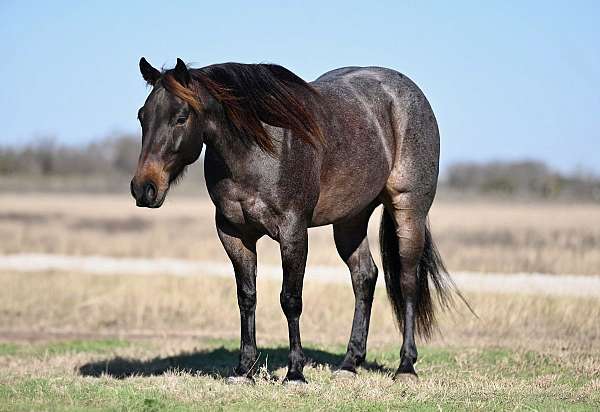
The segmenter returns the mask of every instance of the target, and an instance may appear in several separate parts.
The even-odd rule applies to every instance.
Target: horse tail
[[[472,309],[455,285],[448,273],[432,238],[428,223],[426,223],[424,237],[424,249],[417,268],[417,285],[418,289],[415,309],[416,325],[416,331],[422,338],[429,338],[436,326],[436,318],[429,285],[429,280],[433,285],[440,305],[445,309],[453,305],[453,290],[474,314]],[[387,292],[398,327],[402,332],[403,326],[403,312],[404,302],[400,280],[401,268],[401,263],[398,238],[396,232],[396,227],[392,217],[384,208],[381,221],[379,238],[381,255]]]

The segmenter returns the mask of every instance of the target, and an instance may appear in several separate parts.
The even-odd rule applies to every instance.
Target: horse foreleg
[[[283,382],[306,382],[303,373],[305,358],[302,348],[300,334],[299,322],[302,309],[302,297],[303,281],[306,263],[308,247],[308,235],[306,226],[287,231],[279,238],[283,272],[283,280],[280,301],[282,309],[286,317],[288,325],[290,352],[288,358],[288,371]]]
[[[233,265],[236,279],[238,304],[240,312],[241,327],[240,334],[241,338],[239,364],[234,372],[237,377],[250,378],[253,372],[257,357],[255,325],[256,291],[256,267],[257,263],[256,248],[257,237],[242,234],[227,222],[221,215],[217,215],[216,221],[218,235]]]

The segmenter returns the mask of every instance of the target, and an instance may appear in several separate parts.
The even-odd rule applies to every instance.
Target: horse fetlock
[[[364,361],[365,357],[364,355],[358,355],[349,350],[346,355],[339,367],[340,370],[350,371],[348,372],[356,373],[356,368],[361,365]]]
[[[365,360],[366,356],[366,340],[362,341],[351,340],[348,346],[346,355],[346,359],[352,359],[355,365],[360,365]]]
[[[240,361],[237,370],[241,371],[241,374],[246,374],[250,372],[254,367],[256,363],[258,356],[256,350],[249,349],[247,350],[242,350],[240,354]]]
[[[396,380],[400,378],[405,378],[403,377],[407,375],[416,377],[418,376],[416,372],[414,367],[414,363],[411,360],[407,359],[401,359],[400,365],[394,375],[394,380]]]
[[[409,362],[412,364],[416,363],[416,362],[418,358],[418,352],[415,346],[413,345],[409,345],[411,346],[403,346],[400,351],[401,363],[405,362],[403,361]]]
[[[305,362],[305,358],[303,352],[293,351],[289,355],[288,370],[284,382],[290,381],[294,381],[306,383],[303,373],[303,369]]]
[[[301,348],[290,351],[288,358],[288,368],[291,370],[298,370],[301,372],[306,362],[306,358]]]

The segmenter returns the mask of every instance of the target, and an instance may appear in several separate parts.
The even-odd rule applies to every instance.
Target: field
[[[431,409],[586,409],[600,405],[600,300],[494,294],[467,294],[480,319],[459,306],[456,312],[441,318],[441,331],[430,343],[420,345],[419,383],[393,383],[389,377],[397,361],[397,335],[382,288],[377,288],[368,362],[355,380],[336,381],[330,372],[342,357],[351,321],[352,293],[348,285],[308,283],[305,292],[305,308],[302,320],[303,338],[313,363],[306,371],[310,384],[305,388],[287,388],[280,384],[287,352],[285,320],[278,306],[278,282],[266,281],[259,282],[258,331],[260,373],[254,386],[242,388],[227,386],[222,378],[230,373],[237,359],[238,318],[233,281],[207,277],[186,278],[167,276],[100,276],[65,273],[18,274],[5,272],[0,279],[0,306],[5,342],[0,347],[0,403],[9,409],[85,408],[184,409],[219,407],[230,409],[295,407],[302,409],[386,409],[404,407]]]
[[[218,241],[214,227],[214,208],[208,199],[179,196],[175,193],[160,210],[137,209],[130,196],[88,195],[67,194],[63,195],[9,194],[0,195],[0,255],[26,252],[77,255],[102,255],[132,257],[171,257],[185,259],[226,261],[227,257]],[[465,202],[436,202],[431,212],[432,232],[447,265],[450,270],[508,273],[525,272],[568,274],[600,274],[600,206],[591,204],[527,203],[479,201]],[[335,250],[330,227],[310,229],[309,265],[336,265],[345,270]],[[275,243],[265,237],[259,243],[259,261],[269,263],[279,263],[279,253]],[[374,255],[378,255],[377,236],[379,213],[375,211],[370,225],[371,245]]]
[[[478,319],[459,303],[454,311],[440,315],[440,331],[428,342],[419,342],[418,382],[393,382],[390,377],[398,361],[399,338],[382,287],[376,291],[367,362],[355,379],[336,379],[332,372],[343,356],[351,323],[353,299],[350,283],[306,282],[301,328],[304,345],[312,362],[306,370],[309,386],[288,388],[280,383],[287,357],[287,329],[278,301],[280,282],[264,276],[258,282],[257,335],[260,355],[255,386],[229,386],[224,379],[236,365],[239,324],[233,277],[145,275],[98,275],[66,271],[19,272],[0,270],[0,410],[96,410],[301,409],[387,410],[401,408],[423,410],[598,410],[600,403],[600,298],[470,291],[465,294],[478,315]],[[211,223],[213,210],[206,200],[176,196],[157,211],[135,209],[129,198],[112,196],[0,195],[0,254],[31,253],[156,257],[227,262]],[[453,271],[570,273],[584,276],[600,273],[600,206],[586,205],[439,202],[432,211],[431,225],[443,256]],[[329,228],[311,231],[309,265],[327,265],[345,271],[333,247]],[[258,250],[261,263],[278,264],[277,246],[265,239]],[[376,216],[371,225],[374,253],[376,249]]]

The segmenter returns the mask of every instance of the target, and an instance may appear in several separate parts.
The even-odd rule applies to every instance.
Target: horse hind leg
[[[355,373],[358,366],[364,362],[366,355],[366,349],[372,303],[378,272],[370,251],[367,236],[368,221],[373,209],[371,208],[356,217],[348,221],[334,225],[334,240],[339,254],[349,268],[355,297],[355,309],[351,332],[346,354],[339,368],[340,370]]]
[[[393,103],[390,107],[391,126],[394,134],[395,157],[388,179],[380,197],[385,206],[380,227],[380,246],[387,291],[399,327],[404,337],[400,353],[401,361],[395,376],[416,376],[414,365],[418,356],[415,341],[415,331],[425,338],[431,334],[435,322],[431,296],[429,289],[429,279],[435,286],[439,297],[444,299],[446,295],[444,284],[445,269],[433,244],[427,225],[427,216],[435,195],[439,168],[439,132],[433,112],[425,97],[416,86],[403,83],[402,87],[410,89],[412,103],[408,105],[400,103],[397,96],[392,93]]]
[[[396,373],[395,377],[406,376],[417,376],[414,367],[418,355],[415,339],[415,328],[417,321],[422,335],[427,336],[430,332],[433,319],[433,315],[428,285],[427,273],[418,274],[426,244],[427,229],[426,218],[429,206],[420,203],[407,192],[390,197],[383,212],[380,233],[380,245],[388,295],[403,335],[403,341],[400,353],[400,364]]]

